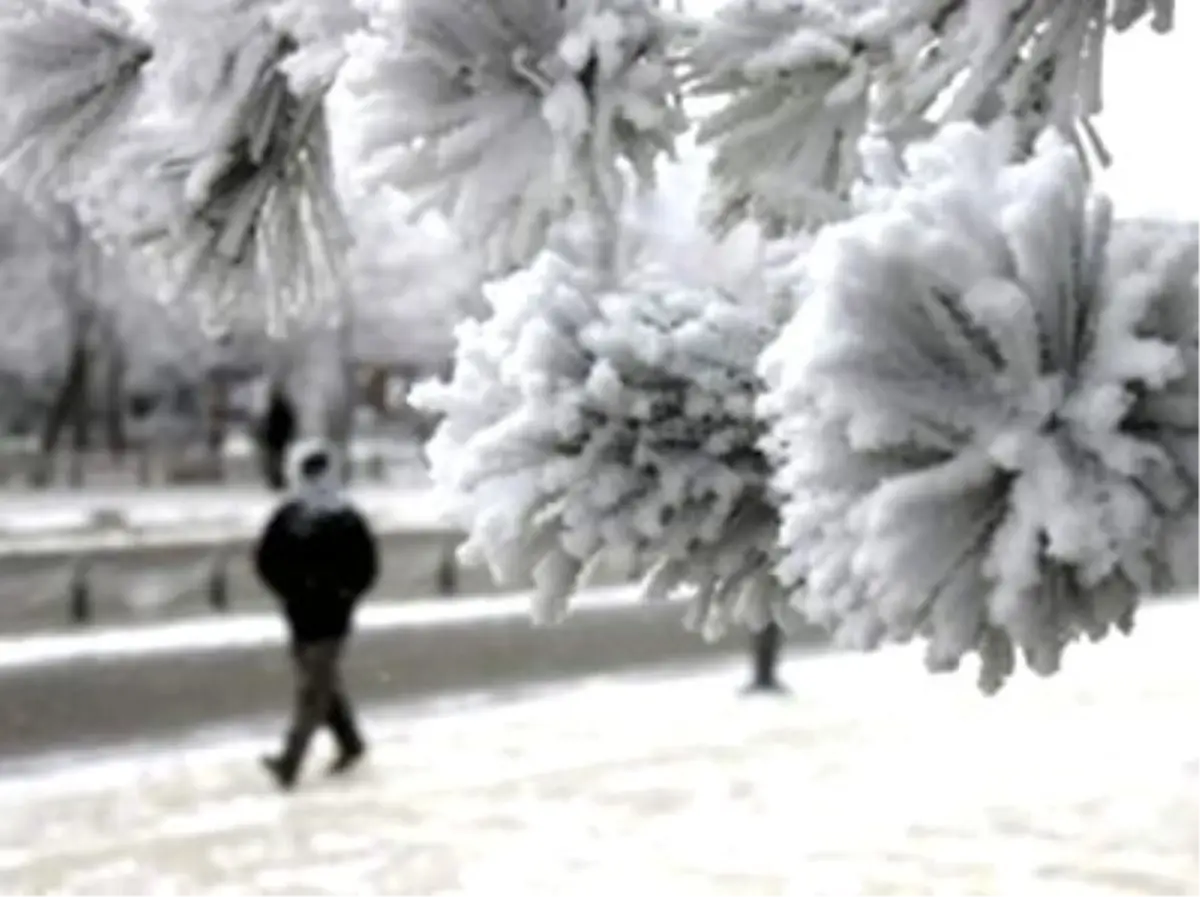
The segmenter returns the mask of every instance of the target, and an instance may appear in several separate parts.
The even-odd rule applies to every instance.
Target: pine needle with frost
[[[342,287],[340,268],[347,237],[335,191],[324,107],[325,85],[299,97],[291,90],[281,67],[296,47],[292,38],[277,31],[254,3],[230,3],[223,17],[214,10],[212,24],[197,23],[187,47],[177,46],[168,62],[160,114],[143,120],[122,146],[107,177],[88,183],[84,208],[93,227],[108,241],[132,250],[149,265],[161,286],[163,301],[187,298],[202,303],[212,327],[224,328],[236,321],[256,321],[278,330],[292,319],[322,314],[335,307]]]
[[[720,100],[720,106],[699,121],[698,142],[714,147],[711,220],[720,233],[748,218],[778,232],[806,228],[843,216],[850,186],[857,172],[856,145],[868,122],[871,65],[855,19],[828,3],[785,0],[733,0],[700,26],[687,52],[688,86],[693,97]]]
[[[549,227],[587,191],[589,201],[603,200],[613,215],[620,206],[618,164],[622,159],[644,178],[651,178],[655,157],[669,150],[685,122],[675,103],[677,87],[667,50],[674,33],[670,18],[649,0],[497,0],[483,4],[468,0],[408,0],[377,4],[369,33],[356,43],[345,72],[346,83],[357,99],[358,142],[369,182],[385,182],[415,199],[414,215],[433,208],[442,213],[466,244],[483,252],[491,270],[502,274],[528,262],[543,245]]]
[[[535,581],[537,620],[558,620],[597,563],[648,571],[643,590],[649,598],[685,590],[693,596],[688,623],[716,638],[732,616],[757,626],[769,621],[783,605],[770,570],[777,518],[768,490],[768,467],[758,444],[762,431],[753,410],[760,383],[753,370],[758,354],[775,331],[774,297],[727,293],[702,272],[672,266],[673,255],[651,250],[645,233],[630,225],[615,273],[594,267],[593,230],[586,219],[568,221],[530,268],[487,288],[492,317],[461,324],[452,380],[423,384],[413,394],[414,404],[443,418],[427,448],[434,482],[447,496],[468,536],[466,559],[486,562],[501,582]],[[689,266],[713,246],[694,242],[691,253],[673,257]]]
[[[1091,119],[1103,110],[1102,86],[1108,30],[1122,32],[1147,19],[1156,32],[1168,33],[1174,25],[1174,0],[966,0],[952,4],[926,2],[920,12],[926,16],[925,30],[910,28],[902,42],[911,50],[905,64],[896,65],[880,120],[887,127],[911,127],[915,118],[929,114],[936,101],[942,108],[934,117],[939,122],[962,120],[986,122],[1001,114],[1019,116],[1030,139],[1046,127],[1053,126],[1075,144],[1083,159],[1096,158],[1107,165],[1110,155]],[[911,27],[918,16],[906,20]]]
[[[348,39],[366,25],[366,18],[352,0],[275,0],[269,10],[269,18],[277,32],[290,35],[296,43],[296,50],[280,63],[293,92],[302,96],[314,91],[326,89],[336,80],[348,56]]]
[[[83,168],[96,165],[112,142],[139,95],[144,69],[154,53],[149,43],[133,34],[128,19],[110,7],[90,7],[73,0],[8,0],[0,14],[0,147],[0,178],[30,197],[49,189],[63,196],[70,192],[72,178]]]

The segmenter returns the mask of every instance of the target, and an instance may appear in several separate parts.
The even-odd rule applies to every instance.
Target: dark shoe
[[[280,789],[291,790],[295,784],[297,771],[294,765],[288,764],[283,757],[268,755],[260,758],[261,765],[272,775]]]
[[[366,751],[365,747],[361,745],[353,749],[342,751],[329,766],[328,771],[328,775],[340,775],[349,771],[359,763],[365,755]]]

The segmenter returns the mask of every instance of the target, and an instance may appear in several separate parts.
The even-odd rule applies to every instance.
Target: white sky
[[[1135,33],[1114,36],[1109,40],[1105,82],[1105,111],[1096,122],[1116,160],[1101,182],[1113,197],[1120,217],[1148,214],[1200,218],[1200,190],[1197,186],[1197,163],[1200,158],[1200,130],[1197,119],[1200,101],[1196,94],[1200,82],[1200,5],[1193,0],[1179,0],[1175,32],[1164,38],[1143,27]]]

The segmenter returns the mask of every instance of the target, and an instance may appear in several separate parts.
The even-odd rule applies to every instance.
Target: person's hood
[[[288,481],[294,498],[306,509],[316,511],[330,510],[343,507],[345,503],[340,476],[340,457],[332,445],[324,439],[312,438],[297,442],[290,451],[288,462]],[[303,468],[308,461],[318,454],[324,455],[328,460],[325,470],[317,475],[305,474]]]

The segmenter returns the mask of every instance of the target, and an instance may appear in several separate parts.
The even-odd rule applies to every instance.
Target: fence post
[[[139,445],[136,451],[136,473],[138,485],[147,486],[152,485],[152,474],[150,452],[149,447],[144,443]]]
[[[459,585],[456,556],[458,544],[455,538],[444,538],[441,544],[441,555],[437,571],[437,584],[440,596],[449,596],[457,594]]]
[[[214,555],[209,574],[207,591],[209,604],[213,611],[220,613],[228,612],[229,606],[228,583],[228,570],[227,557],[225,551],[219,551]]]
[[[74,564],[68,589],[68,610],[70,622],[77,625],[84,625],[93,621],[94,611],[86,562],[81,559]]]

